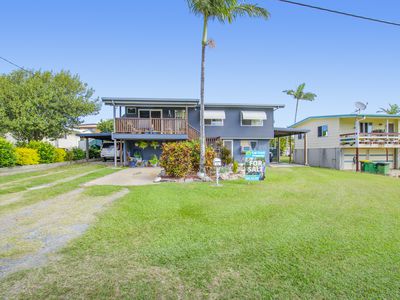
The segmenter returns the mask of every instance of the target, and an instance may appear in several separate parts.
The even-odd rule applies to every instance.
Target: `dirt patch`
[[[19,270],[40,266],[47,261],[49,254],[53,253],[62,247],[70,240],[82,234],[87,229],[89,225],[95,218],[96,213],[102,210],[104,206],[125,195],[129,192],[126,188],[107,196],[90,197],[82,193],[84,189],[77,189],[65,194],[61,195],[55,198],[32,205],[6,215],[0,221],[0,278]]]

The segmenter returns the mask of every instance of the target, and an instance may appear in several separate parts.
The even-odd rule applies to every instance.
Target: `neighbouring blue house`
[[[200,120],[199,99],[142,98],[102,97],[103,104],[113,107],[114,129],[109,138],[123,145],[122,159],[125,164],[128,160],[128,156],[138,153],[147,161],[155,154],[158,156],[162,153],[160,147],[140,149],[139,144],[141,140],[153,144],[171,141],[193,140],[199,138]],[[269,143],[279,131],[279,136],[298,134],[294,129],[274,128],[274,111],[285,106],[276,104],[247,104],[225,103],[210,103],[205,105],[205,123],[206,139],[208,144],[214,144],[218,141],[227,148],[231,150],[234,159],[239,162],[243,161],[245,150],[266,151],[266,160],[269,164]],[[90,138],[89,134],[80,136]]]

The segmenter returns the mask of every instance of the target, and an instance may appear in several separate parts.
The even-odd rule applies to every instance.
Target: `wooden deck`
[[[115,133],[122,133],[143,134],[147,133],[158,134],[178,134],[176,135],[188,134],[188,123],[186,119],[164,118],[129,118],[126,117],[122,118],[116,118],[115,121],[116,129]]]

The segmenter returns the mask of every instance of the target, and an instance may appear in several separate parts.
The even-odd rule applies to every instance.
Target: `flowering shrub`
[[[30,165],[39,164],[39,160],[40,160],[37,150],[25,147],[15,148],[16,154],[16,159],[17,157],[16,164],[19,165]]]
[[[187,142],[179,142],[167,143],[163,144],[162,149],[162,154],[160,158],[160,165],[164,168],[167,175],[175,177],[184,177],[190,174],[196,173],[199,171],[200,151],[200,146],[198,142]],[[209,174],[213,169],[213,160],[215,157],[215,152],[211,147],[207,147],[206,152],[206,170]]]
[[[47,142],[39,141],[32,141],[28,143],[26,147],[28,148],[35,149],[37,152],[39,156],[39,163],[53,163],[56,157],[56,149],[54,146]]]
[[[9,142],[6,140],[2,138],[0,138],[0,167],[10,167],[15,165],[17,159],[14,146]]]
[[[72,150],[73,156],[72,160],[81,160],[85,158],[85,153],[82,149],[78,148],[73,148]]]
[[[55,151],[55,157],[54,162],[64,162],[67,154],[65,150],[60,148],[56,148]]]

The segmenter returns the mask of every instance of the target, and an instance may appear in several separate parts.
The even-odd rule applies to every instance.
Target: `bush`
[[[200,151],[200,146],[198,142],[175,142],[171,143],[165,143],[162,148],[162,154],[160,158],[160,165],[164,168],[167,175],[175,177],[184,177],[190,174],[196,173],[199,171]],[[214,150],[210,146],[206,150],[206,171],[211,173],[213,169],[213,159],[215,158],[215,154]]]
[[[96,147],[90,147],[89,150],[89,158],[91,159],[96,158],[100,158],[100,154],[101,150]]]
[[[238,171],[239,165],[237,161],[233,161],[233,164],[232,169],[233,173],[238,173]]]
[[[66,161],[72,161],[74,157],[74,155],[73,151],[69,150],[66,150],[65,162]]]
[[[9,142],[3,138],[0,138],[0,167],[10,167],[15,165],[17,160],[17,159],[14,146]]]
[[[55,157],[54,162],[64,162],[66,160],[66,156],[67,154],[65,150],[60,148],[56,148],[58,149],[55,149],[55,153],[56,153]]]
[[[223,165],[230,165],[232,163],[233,159],[232,160],[232,155],[231,151],[227,148],[225,147],[221,147],[220,151],[221,159]]]
[[[85,153],[82,149],[78,148],[73,148],[72,150],[73,156],[72,160],[81,160],[85,158]]]
[[[47,142],[39,141],[32,141],[27,144],[27,148],[36,149],[39,156],[39,163],[52,163],[55,161],[56,155],[56,149],[54,146]]]
[[[16,162],[17,165],[30,165],[39,164],[40,158],[38,154],[37,150],[29,148],[24,147],[20,147],[15,149],[17,159]]]

